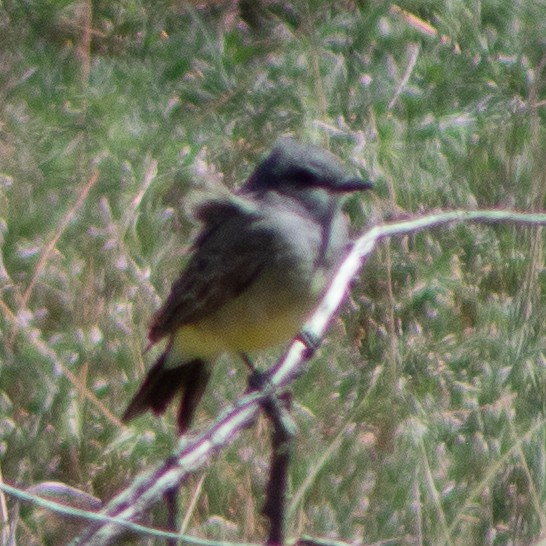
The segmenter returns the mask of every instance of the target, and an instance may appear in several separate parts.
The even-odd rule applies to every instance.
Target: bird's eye
[[[294,169],[291,173],[291,178],[294,183],[298,185],[305,186],[310,186],[315,184],[317,179],[315,173],[307,169],[301,168],[297,168],[299,169]]]

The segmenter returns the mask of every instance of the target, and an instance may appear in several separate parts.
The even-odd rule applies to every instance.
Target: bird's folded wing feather
[[[173,284],[168,298],[152,319],[149,331],[149,338],[152,343],[175,331],[181,326],[195,322],[214,312],[231,299],[235,298],[257,278],[265,265],[270,262],[270,251],[264,252],[264,248],[271,250],[275,239],[270,231],[259,227],[260,214],[257,207],[249,200],[236,197],[232,200],[208,201],[200,205],[195,216],[205,224],[203,229],[195,241],[193,253],[186,268],[178,279]]]

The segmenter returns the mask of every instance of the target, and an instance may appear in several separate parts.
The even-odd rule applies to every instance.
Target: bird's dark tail
[[[180,435],[186,432],[191,424],[196,408],[204,392],[210,377],[210,372],[206,362],[200,359],[191,360],[173,368],[166,368],[165,364],[170,348],[168,347],[150,370],[122,416],[122,420],[126,422],[149,410],[156,415],[162,414],[169,403],[177,393],[181,392],[181,399],[178,411],[177,421]]]

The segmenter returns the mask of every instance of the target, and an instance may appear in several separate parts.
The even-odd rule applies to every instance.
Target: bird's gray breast
[[[294,290],[314,298],[323,290],[341,257],[347,242],[347,226],[342,213],[337,207],[333,207],[320,216],[314,216],[297,202],[284,199],[267,204],[263,207],[261,218],[255,225],[256,229],[272,233],[270,253],[271,267],[270,273],[283,279],[286,285],[292,285]]]

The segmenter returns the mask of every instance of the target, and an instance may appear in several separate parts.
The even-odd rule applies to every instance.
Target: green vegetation
[[[156,353],[142,354],[148,320],[184,262],[194,226],[191,217],[192,192],[222,175],[226,186],[237,186],[278,135],[289,134],[327,146],[356,171],[377,181],[376,191],[347,203],[357,233],[371,223],[440,208],[491,207],[543,210],[546,192],[546,5],[543,0],[414,0],[396,6],[376,0],[267,2],[206,2],[160,1],[11,0],[0,3],[0,309],[0,469],[5,482],[24,486],[55,479],[108,500],[137,473],[168,455],[176,440],[173,415],[157,421],[147,416],[124,428],[117,420]],[[303,534],[387,545],[529,545],[546,536],[546,359],[544,238],[541,230],[509,226],[458,225],[384,243],[354,285],[350,300],[306,374],[295,385],[296,455],[291,471],[289,537]],[[269,459],[267,423],[263,419],[181,491],[187,533],[210,538],[260,542],[267,531],[260,512]],[[245,370],[237,360],[225,358],[218,366],[197,418],[202,425],[245,389]],[[17,533],[20,544],[59,544],[36,509],[23,507]],[[262,367],[273,361],[273,353],[258,357]],[[161,507],[153,524],[162,525]]]

